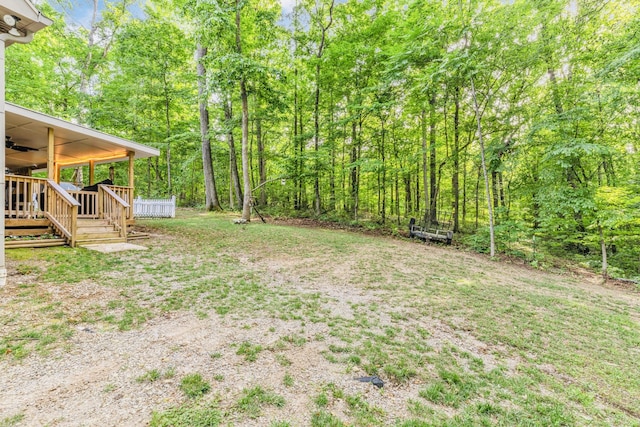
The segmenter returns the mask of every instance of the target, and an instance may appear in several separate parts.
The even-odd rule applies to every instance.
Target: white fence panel
[[[176,200],[175,195],[170,199],[142,199],[139,197],[134,200],[134,218],[175,218]]]

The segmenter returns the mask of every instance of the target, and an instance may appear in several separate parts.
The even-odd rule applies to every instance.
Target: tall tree
[[[240,181],[240,177],[238,171],[238,167],[233,129],[234,128],[233,109],[231,97],[226,96],[223,100],[223,106],[225,122],[225,130],[227,142],[229,148],[230,198],[230,205],[233,210],[235,207],[235,201],[237,201],[238,206],[242,206],[243,200],[242,189]]]
[[[333,21],[333,11],[335,0],[331,0],[328,6],[327,19],[327,24],[324,23],[324,4],[320,1],[316,1],[314,19],[320,30],[320,41],[316,52],[315,77],[314,114],[314,152],[315,156],[314,165],[314,207],[316,215],[320,215],[321,211],[320,178],[319,146],[320,132],[320,83],[321,61],[327,40],[327,32]]]
[[[247,93],[245,72],[241,69],[239,77],[239,83],[242,108],[242,164],[244,188],[244,195],[242,213],[242,219],[249,222],[251,218],[251,210],[252,196],[250,176],[249,143],[249,116],[248,97]],[[235,23],[236,29],[235,33],[236,39],[236,52],[241,58],[242,54],[241,19],[241,12],[242,6],[240,0],[236,0],[235,5]]]
[[[207,48],[202,46],[198,46],[196,52],[198,83],[199,111],[202,153],[205,189],[205,208],[208,210],[216,210],[221,208],[218,197],[215,178],[212,161],[209,122],[209,116],[206,77],[207,79],[206,70],[203,61],[207,53]]]

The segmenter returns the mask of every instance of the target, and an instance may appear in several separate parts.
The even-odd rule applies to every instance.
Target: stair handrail
[[[134,187],[124,186],[108,185],[108,187],[118,195],[122,199],[130,205],[126,210],[126,215],[127,221],[134,219],[133,210],[133,193]]]
[[[117,195],[114,191],[104,184],[98,185],[99,195],[98,201],[99,203],[99,211],[116,229],[118,231],[121,238],[126,238],[127,233],[126,216],[126,211],[130,206],[127,202]]]
[[[72,197],[57,183],[51,179],[47,179],[47,202],[48,206],[46,211],[46,215],[58,232],[65,236],[70,245],[74,248],[76,241],[78,208],[81,204]]]

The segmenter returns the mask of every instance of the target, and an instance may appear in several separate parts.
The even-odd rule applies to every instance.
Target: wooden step
[[[66,240],[61,238],[57,238],[53,239],[43,239],[5,240],[5,249],[22,248],[37,248],[42,247],[63,246],[66,244]]]
[[[43,228],[9,228],[5,229],[5,236],[39,236],[47,234],[52,234],[52,230],[51,227],[45,227]]]
[[[78,219],[77,222],[78,227],[87,226],[108,226],[110,225],[107,219]]]
[[[122,243],[126,243],[126,238],[116,237],[118,238],[102,238],[98,239],[80,240],[76,240],[76,244],[77,246],[81,246],[97,244],[103,244]]]
[[[18,227],[43,227],[50,226],[50,221],[47,219],[17,219],[5,218],[5,228]]]
[[[126,238],[120,237],[120,233],[114,229],[114,226],[104,219],[79,219],[77,223],[76,238],[76,246],[80,246],[96,244],[122,243],[126,242]]]
[[[146,239],[150,238],[150,234],[149,233],[139,232],[129,232],[127,235],[127,241],[138,240]]]
[[[109,231],[111,232],[89,233],[82,233],[78,232],[76,235],[76,241],[83,240],[91,240],[107,238],[115,238],[120,237],[119,232],[115,231]]]
[[[114,231],[114,227],[110,225],[94,225],[90,226],[78,226],[77,229],[77,233],[83,233],[81,234],[88,233],[100,233],[105,232]]]

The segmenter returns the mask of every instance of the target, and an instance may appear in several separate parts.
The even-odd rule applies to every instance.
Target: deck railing
[[[5,217],[12,218],[24,218],[31,219],[45,216],[44,212],[46,209],[46,192],[47,180],[43,178],[38,178],[6,174],[5,177]]]
[[[99,210],[98,197],[98,191],[71,190],[67,190],[68,193],[81,204],[78,214],[78,218],[96,219],[100,217],[101,213]],[[107,186],[125,202],[130,206],[125,209],[125,216],[127,220],[133,219],[131,204],[133,190],[131,187],[117,186]]]
[[[109,188],[124,201],[128,205],[125,210],[127,220],[133,220],[134,217],[133,212],[133,188],[131,187],[110,185]]]
[[[54,181],[49,179],[7,174],[5,178],[5,218],[26,219],[47,218],[58,232],[66,238],[70,245],[75,245],[78,218],[87,219],[105,218],[119,231],[121,237],[126,237],[127,225],[127,220],[133,220],[133,187],[98,185],[98,191],[81,191],[65,190]]]
[[[78,214],[78,218],[85,219],[96,219],[99,217],[98,206],[98,191],[66,190],[75,200],[79,202],[81,206],[79,207]]]
[[[53,180],[47,180],[47,202],[46,215],[58,232],[65,236],[71,247],[75,246],[76,233],[77,227],[78,208],[81,204],[72,197]]]
[[[117,194],[113,191],[111,187],[102,184],[98,186],[98,210],[104,219],[108,220],[120,234],[120,237],[126,238],[127,228],[127,220],[126,213],[127,209],[130,209],[130,205]]]

